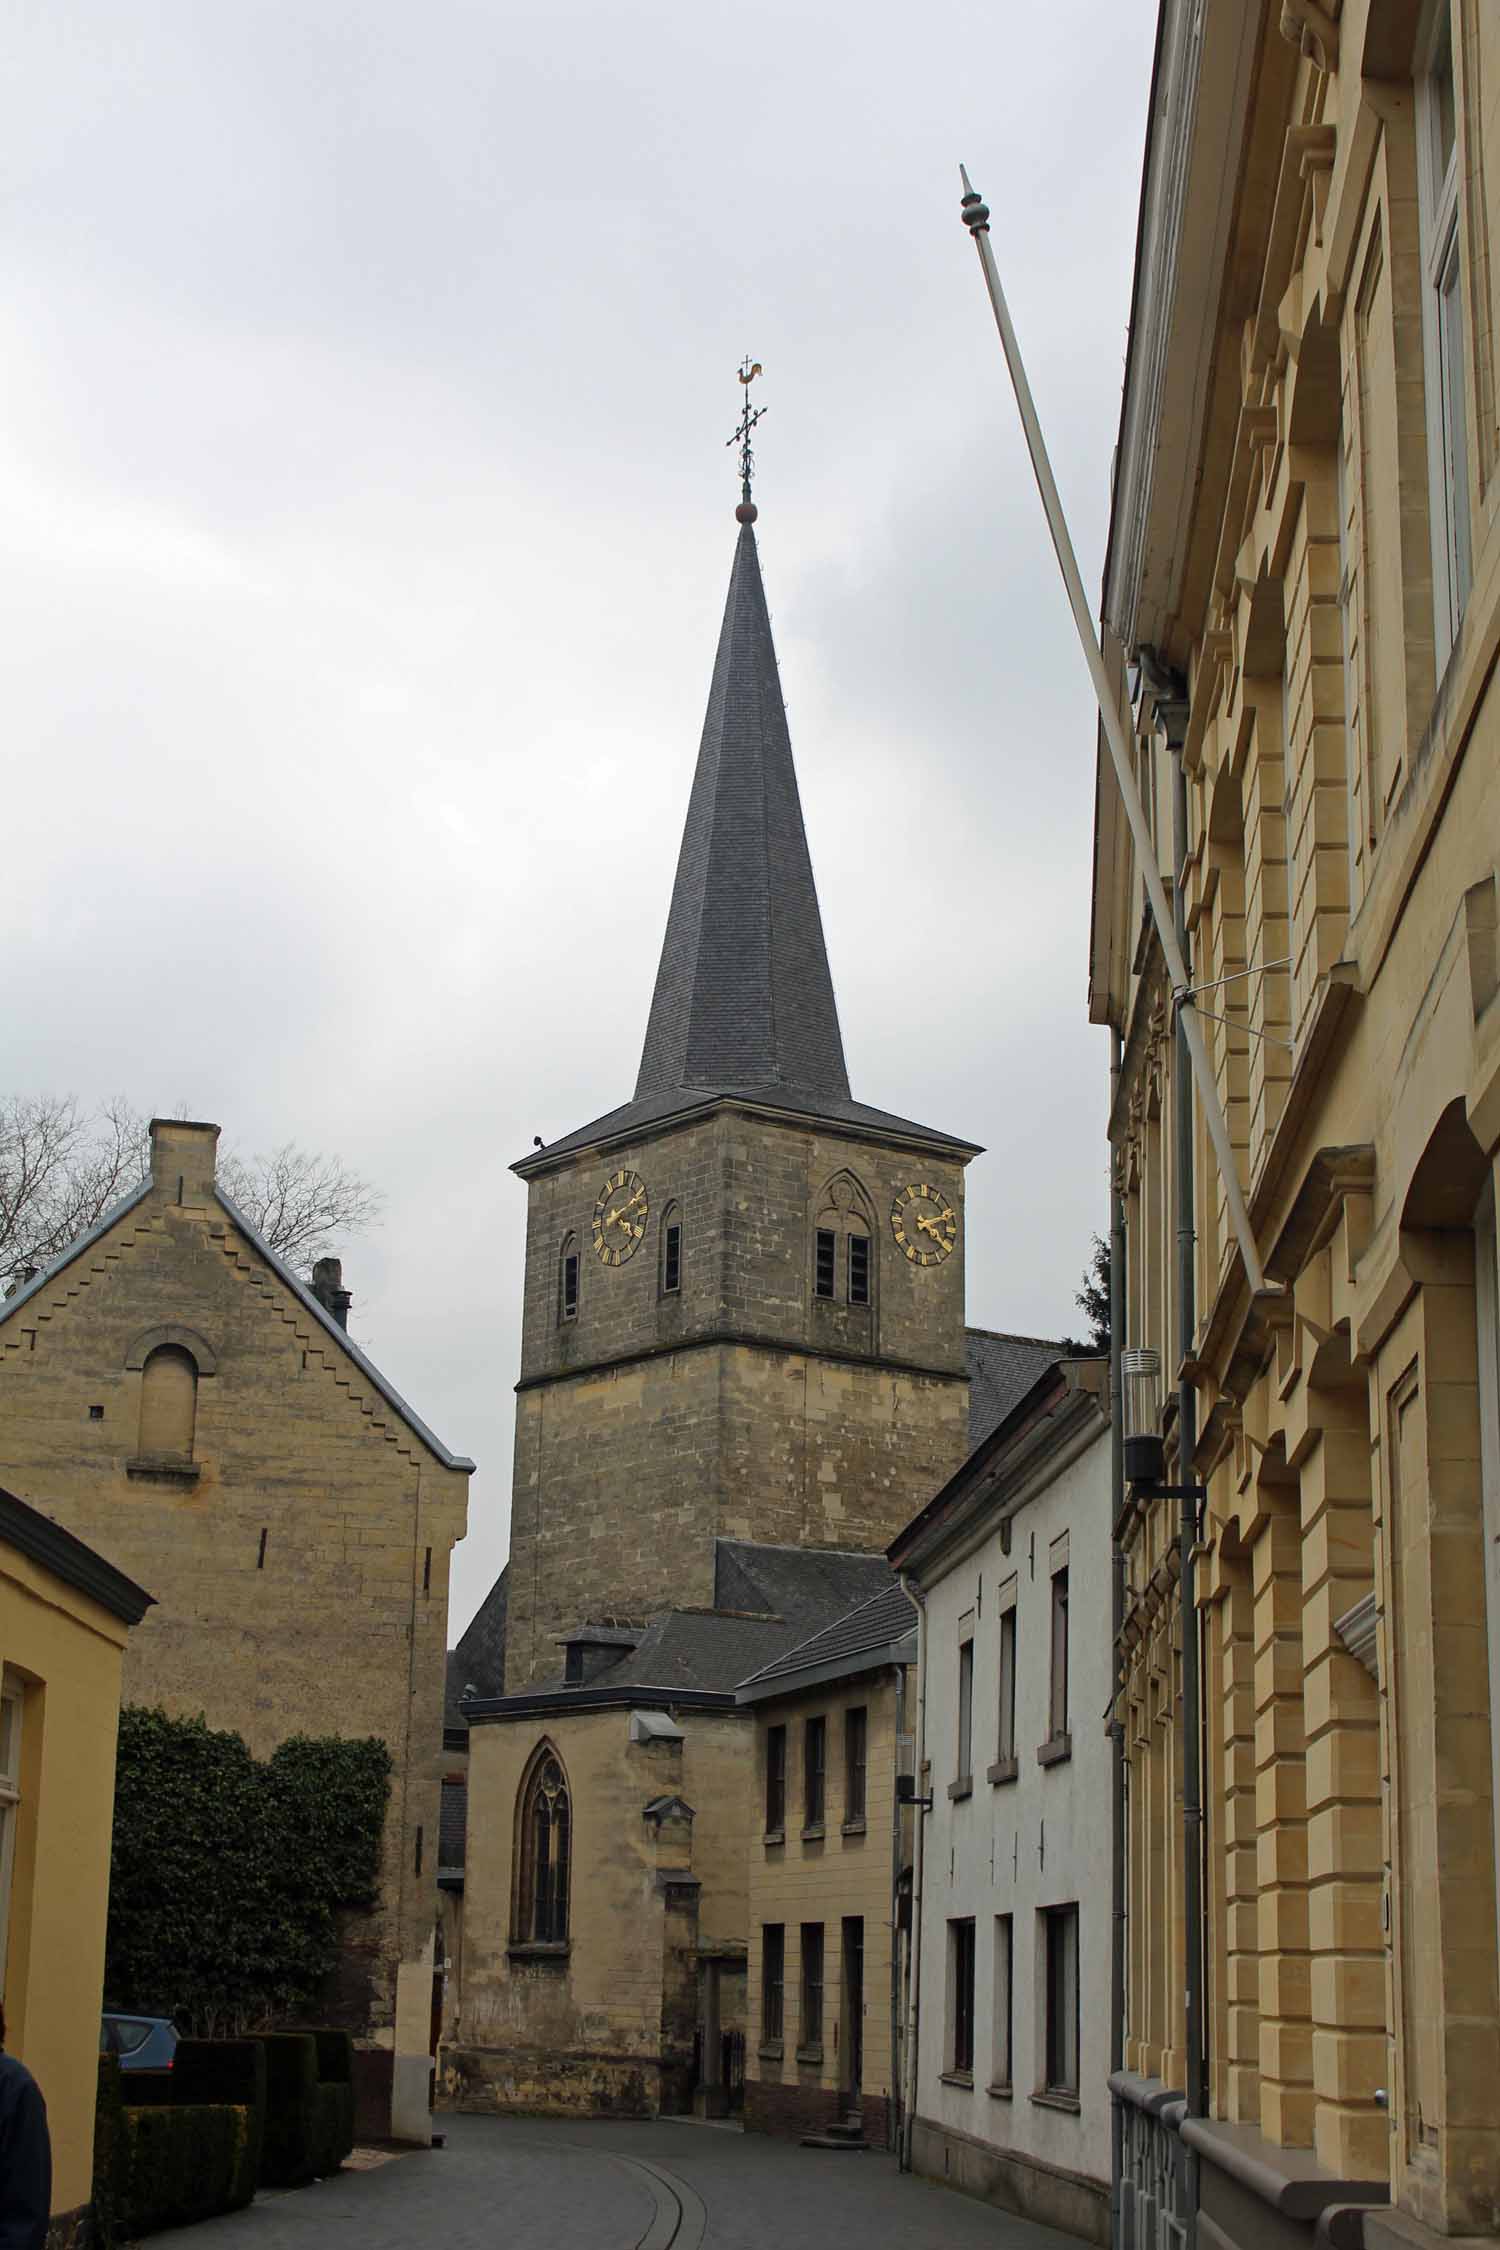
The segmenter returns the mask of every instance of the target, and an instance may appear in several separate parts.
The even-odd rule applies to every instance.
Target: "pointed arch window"
[[[533,1759],[522,1788],[518,1816],[519,1866],[515,1941],[524,1944],[562,1944],[568,1939],[571,1850],[571,1801],[560,1759],[549,1744],[543,1744]]]
[[[576,1237],[570,1232],[564,1239],[560,1255],[559,1276],[559,1321],[566,1322],[576,1319],[578,1313],[580,1274],[580,1259]]]
[[[865,1308],[873,1306],[876,1269],[876,1238],[871,1201],[859,1180],[850,1171],[842,1171],[829,1181],[820,1194],[814,1234],[813,1290],[815,1298]]]

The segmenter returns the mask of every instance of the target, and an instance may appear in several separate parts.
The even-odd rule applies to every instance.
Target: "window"
[[[866,1816],[866,1771],[867,1715],[865,1706],[846,1710],[844,1726],[845,1773],[845,1824],[863,1823]]]
[[[662,1232],[662,1294],[679,1294],[681,1286],[681,1254],[682,1232],[680,1220],[674,1215],[669,1215],[665,1221]]]
[[[967,1780],[972,1774],[973,1637],[961,1643],[958,1653],[958,1713],[957,1776],[960,1782]]]
[[[997,2090],[1009,2090],[1013,2082],[1013,1917],[1006,1913],[995,1917],[994,1927],[992,2087]]]
[[[4,1990],[12,1880],[21,1800],[21,1769],[23,1690],[19,1682],[6,1674],[0,1697],[0,1998]]]
[[[550,1747],[544,1744],[534,1757],[522,1790],[519,1821],[519,1875],[516,1924],[518,1943],[559,1944],[568,1939],[571,1818],[569,1794],[560,1761]]]
[[[1069,1635],[1068,1608],[1068,1570],[1066,1564],[1052,1574],[1049,1734],[1053,1741],[1069,1733],[1068,1689]]]
[[[807,2048],[821,2045],[823,2036],[824,1928],[822,1923],[803,1923],[801,1927],[801,1997],[798,2047]]]
[[[1079,2079],[1078,1910],[1076,1904],[1045,1910],[1042,1917],[1044,1924],[1046,2006],[1044,2092],[1077,2097]]]
[[[1000,1763],[1014,1765],[1017,1759],[1016,1736],[1016,1681],[1018,1612],[1013,1600],[1011,1607],[1002,1613],[999,1620],[999,1708],[997,1758]]]
[[[784,2006],[784,1969],[785,1925],[764,1925],[762,1933],[761,2037],[763,2042],[780,2041],[783,2036]]]
[[[561,1258],[560,1281],[560,1320],[567,1321],[577,1318],[579,1299],[579,1255],[574,1244],[574,1237],[570,1235],[564,1241]]]
[[[949,1921],[948,2064],[950,2072],[971,2079],[973,2063],[975,1934],[975,1920],[968,1918]]]
[[[1455,640],[1468,596],[1471,570],[1467,427],[1463,341],[1464,312],[1458,199],[1457,108],[1448,0],[1438,0],[1418,88],[1420,206],[1424,271],[1424,339],[1438,663],[1440,667]]]
[[[836,1234],[831,1230],[819,1228],[816,1235],[815,1295],[821,1299],[833,1299],[836,1292]]]
[[[804,1826],[808,1829],[821,1829],[824,1823],[825,1809],[825,1768],[826,1722],[823,1716],[806,1720],[804,1732]]]
[[[149,1354],[143,1367],[138,1452],[141,1457],[191,1462],[194,1448],[198,1370],[191,1353],[178,1344],[161,1345]]]
[[[785,1825],[787,1732],[784,1724],[768,1728],[766,1742],[765,1830],[769,1834],[783,1834]]]
[[[848,1238],[848,1298],[851,1305],[868,1305],[870,1301],[870,1237],[859,1233],[851,1233]]]

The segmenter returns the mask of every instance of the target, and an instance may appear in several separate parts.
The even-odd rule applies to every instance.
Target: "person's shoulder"
[[[39,2092],[34,2077],[26,2066],[16,2056],[0,2051],[0,2103],[9,2106],[30,2092]]]

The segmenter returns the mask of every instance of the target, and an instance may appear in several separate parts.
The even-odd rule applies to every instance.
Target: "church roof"
[[[747,520],[740,529],[635,1093],[632,1100],[514,1165],[523,1178],[591,1145],[626,1138],[722,1100],[741,1100],[880,1137],[915,1140],[971,1156],[977,1146],[852,1099],[754,532]]]
[[[971,1452],[1001,1423],[1052,1363],[1069,1356],[1073,1348],[1066,1342],[972,1328],[965,1329],[966,1356],[970,1383],[968,1438]]]
[[[891,1581],[852,1611],[789,1650],[784,1651],[738,1687],[736,1701],[751,1702],[893,1663],[915,1660],[916,1607],[898,1582]]]

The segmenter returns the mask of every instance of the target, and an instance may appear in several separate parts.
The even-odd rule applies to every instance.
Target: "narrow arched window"
[[[675,1203],[670,1203],[663,1214],[661,1224],[661,1269],[660,1288],[663,1295],[677,1294],[681,1291],[683,1234],[680,1207]]]
[[[516,1937],[520,1943],[563,1943],[568,1937],[571,1842],[571,1809],[568,1789],[560,1761],[549,1745],[543,1745],[533,1760],[522,1790],[519,1811],[519,1876],[517,1890]]]
[[[837,1174],[820,1194],[814,1233],[813,1288],[814,1298],[868,1308],[874,1303],[875,1273],[875,1233],[872,1207],[867,1192],[851,1172]]]
[[[142,1456],[191,1461],[194,1447],[198,1367],[190,1352],[179,1345],[165,1344],[150,1352],[143,1366],[138,1453]]]
[[[559,1320],[570,1321],[577,1317],[579,1300],[580,1259],[575,1235],[570,1234],[565,1237],[562,1247],[559,1274]]]

